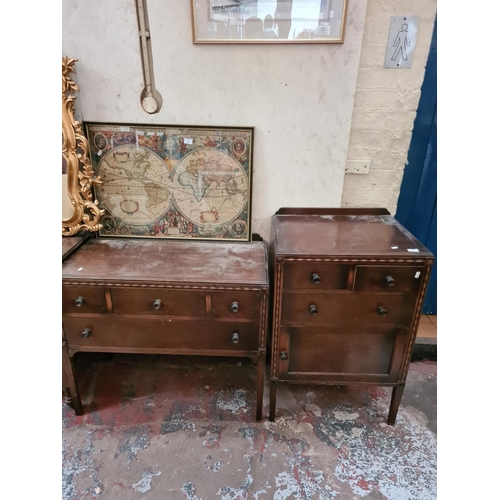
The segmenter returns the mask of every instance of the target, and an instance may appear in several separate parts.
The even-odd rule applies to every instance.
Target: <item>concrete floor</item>
[[[264,398],[264,421],[254,422],[256,369],[250,360],[242,359],[90,354],[76,356],[85,415],[78,417],[63,403],[62,434],[63,500],[90,499],[212,500],[358,499],[425,500],[436,499],[437,467],[436,436],[436,402],[437,362],[424,360],[412,362],[395,427],[386,425],[391,389],[371,386],[346,387],[324,386],[284,386],[278,390],[276,423],[267,422],[268,398],[267,383]]]

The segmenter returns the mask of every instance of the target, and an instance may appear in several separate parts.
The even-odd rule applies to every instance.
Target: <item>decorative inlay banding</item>
[[[373,259],[351,258],[308,258],[290,257],[286,257],[283,259],[287,262],[334,262],[357,263],[424,263],[427,261],[423,259]]]
[[[219,290],[242,291],[262,291],[260,286],[247,287],[219,286],[207,286],[185,285],[152,284],[141,284],[119,283],[106,283],[86,282],[64,281],[62,286],[94,286],[120,288],[124,287],[139,288],[161,288],[172,289],[195,290]]]
[[[273,355],[271,362],[271,377],[277,376],[278,356],[278,340],[280,333],[279,324],[280,326],[281,310],[282,280],[282,259],[276,258],[277,263],[275,275],[275,283],[276,291],[274,301],[274,319],[272,337],[273,341],[272,350]]]
[[[112,313],[113,311],[112,299],[110,290],[108,289],[105,290],[105,295],[106,305],[108,313]]]
[[[418,313],[414,315],[413,322],[411,328],[409,342],[409,347],[407,350],[405,359],[403,364],[403,368],[401,374],[401,381],[405,383],[408,369],[412,350],[417,333],[417,326],[419,319],[419,313],[422,307],[429,278],[431,269],[431,266],[427,266],[425,276],[421,288],[415,311]]]
[[[265,348],[266,336],[267,314],[267,295],[263,294],[261,298],[261,302],[260,323],[260,338],[259,345]]]
[[[207,293],[206,296],[206,312],[207,316],[211,315],[212,311],[212,295],[209,293]]]

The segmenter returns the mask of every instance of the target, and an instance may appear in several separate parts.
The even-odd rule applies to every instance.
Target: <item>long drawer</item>
[[[159,319],[126,319],[109,316],[95,317],[82,317],[63,317],[63,324],[67,341],[69,346],[96,351],[99,347],[110,348],[155,348],[187,350],[257,350],[259,346],[258,331],[258,325],[251,323],[237,323],[210,321],[171,321]]]
[[[281,320],[283,324],[323,324],[346,325],[370,325],[389,324],[397,326],[407,326],[411,321],[415,304],[415,297],[410,295],[351,293],[301,293],[283,292],[282,315]]]

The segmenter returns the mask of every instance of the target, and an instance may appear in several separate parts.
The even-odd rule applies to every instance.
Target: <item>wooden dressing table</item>
[[[63,304],[63,379],[67,402],[73,405],[77,415],[83,413],[73,355],[80,351],[249,357],[257,363],[257,398],[256,419],[261,420],[262,410],[269,287],[267,253],[267,244],[261,240],[247,243],[161,241],[148,239],[117,239],[91,238],[62,262]]]

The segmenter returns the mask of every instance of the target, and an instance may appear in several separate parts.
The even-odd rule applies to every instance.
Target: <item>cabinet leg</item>
[[[64,387],[64,390],[65,402],[67,405],[72,407],[72,399],[69,387]]]
[[[394,425],[395,421],[397,415],[401,400],[405,385],[401,384],[393,388],[389,412],[388,421],[387,420],[388,425]]]
[[[269,420],[274,423],[275,419],[276,402],[277,394],[277,382],[273,381],[271,381],[270,386],[270,401]]]
[[[261,422],[262,418],[263,396],[264,387],[265,371],[265,354],[263,355],[259,355],[258,359],[257,370],[257,401],[256,420]]]
[[[76,372],[73,357],[70,357],[67,349],[63,347],[62,357],[63,365],[63,369],[65,373],[65,380],[69,386],[64,388],[65,394],[65,402],[69,405],[73,407],[76,415],[82,415],[82,408],[80,394],[78,387],[78,382],[76,376]]]

